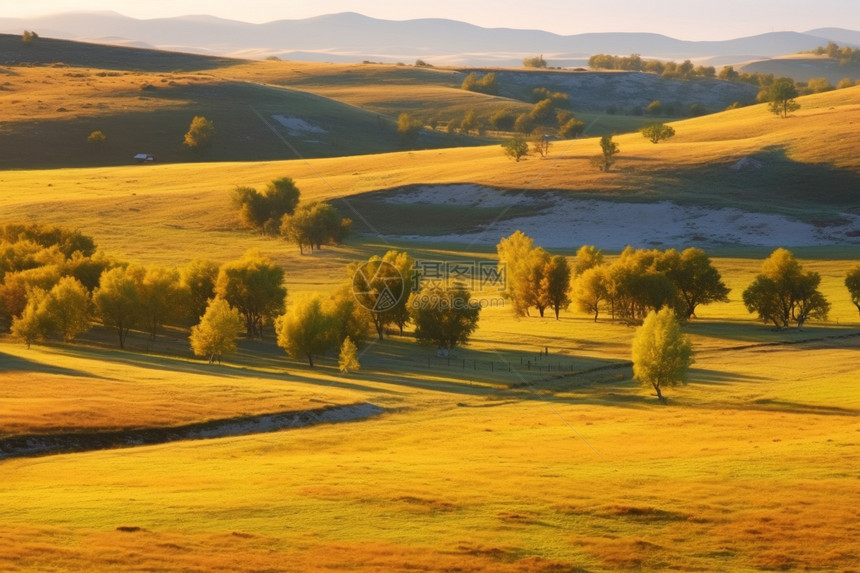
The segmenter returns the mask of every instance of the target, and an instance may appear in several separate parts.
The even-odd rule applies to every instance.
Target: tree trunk
[[[309,362],[309,366],[312,368],[314,367],[313,358],[312,354],[308,352],[307,357]]]

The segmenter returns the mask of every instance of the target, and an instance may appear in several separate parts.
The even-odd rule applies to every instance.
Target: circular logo
[[[407,294],[408,288],[400,271],[396,266],[389,262],[380,259],[365,262],[359,265],[353,275],[352,282],[352,290],[355,300],[363,307],[375,313],[386,312],[396,307]]]

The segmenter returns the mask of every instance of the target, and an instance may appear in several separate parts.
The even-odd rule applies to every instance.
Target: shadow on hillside
[[[7,354],[0,352],[0,372],[14,372],[12,371],[41,373],[80,377],[98,378],[98,376],[88,372],[58,366]]]
[[[736,382],[745,382],[764,381],[769,379],[761,376],[750,376],[752,375],[696,368],[690,368],[688,376],[688,380],[690,383],[706,385],[715,385],[730,384]]]
[[[840,220],[819,215],[822,207],[834,208],[847,212],[860,213],[860,206],[857,201],[857,190],[860,186],[860,173],[823,163],[804,163],[789,158],[786,148],[779,146],[771,146],[758,153],[741,158],[735,157],[721,163],[712,163],[690,168],[669,169],[656,173],[657,177],[663,176],[676,179],[673,186],[687,193],[691,203],[697,202],[697,196],[703,194],[708,202],[710,196],[718,195],[728,202],[726,206],[765,212],[782,212],[822,226],[837,224]]]
[[[39,65],[87,67],[112,70],[163,72],[210,70],[237,65],[244,62],[240,60],[167,51],[68,41],[41,37],[30,43],[24,43],[20,35],[0,34],[0,51],[5,65]]]

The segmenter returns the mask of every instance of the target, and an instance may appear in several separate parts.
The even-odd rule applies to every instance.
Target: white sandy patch
[[[520,230],[534,239],[535,243],[546,248],[575,248],[586,243],[604,249],[617,250],[629,245],[636,247],[683,247],[697,245],[736,245],[778,247],[860,244],[860,237],[850,237],[846,233],[860,230],[860,217],[848,214],[842,216],[848,223],[837,226],[819,227],[779,215],[751,213],[732,208],[716,209],[678,205],[670,202],[638,204],[582,199],[556,193],[547,193],[540,203],[552,202],[552,206],[535,215],[499,221],[478,232],[427,237],[402,235],[399,239],[491,245],[497,244],[499,239]],[[522,204],[536,204],[536,200],[523,194],[502,193],[486,187],[463,185],[435,187],[430,186],[408,191],[399,196],[389,197],[387,201],[465,205],[504,206]]]
[[[307,134],[324,134],[328,133],[326,130],[314,124],[308,122],[300,118],[294,117],[289,117],[282,115],[271,115],[272,119],[286,127],[290,136],[299,136]]]

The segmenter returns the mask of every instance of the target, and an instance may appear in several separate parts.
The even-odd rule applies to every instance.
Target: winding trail
[[[363,420],[384,413],[385,409],[370,403],[360,403],[340,406],[329,406],[315,409],[241,417],[189,424],[181,426],[157,428],[141,428],[111,431],[96,431],[54,434],[40,434],[22,435],[0,438],[0,460],[17,457],[34,456],[160,444],[183,440],[210,439],[272,432],[322,424]]]

